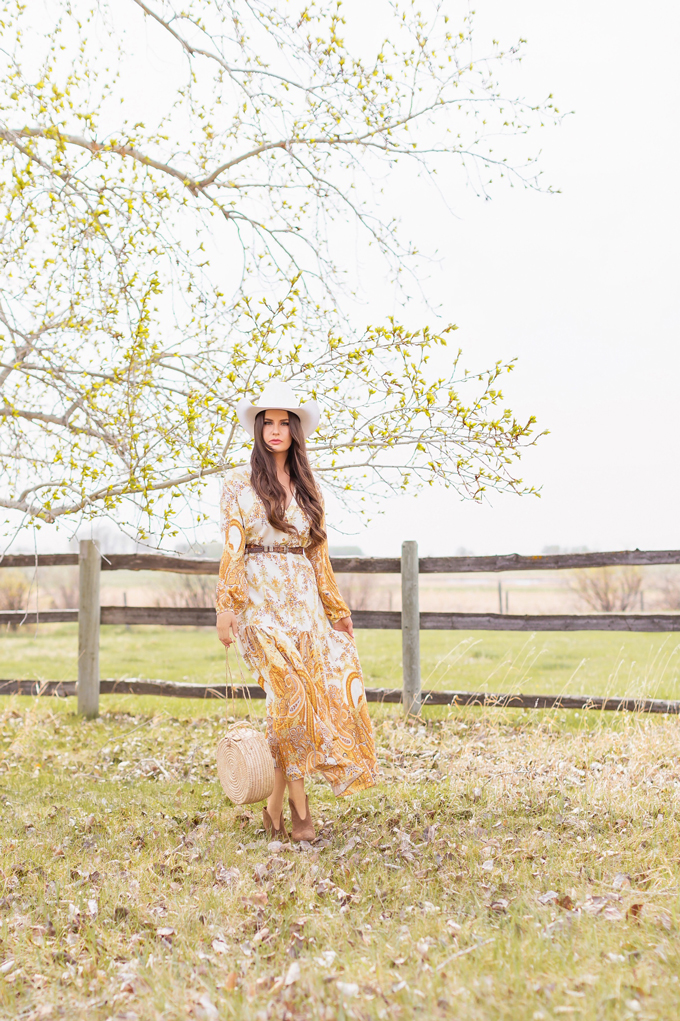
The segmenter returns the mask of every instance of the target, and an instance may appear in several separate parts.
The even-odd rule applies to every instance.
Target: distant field
[[[456,632],[421,632],[423,686],[442,689],[633,695],[680,699],[680,635],[581,633],[532,634],[460,631]],[[103,677],[137,677],[212,684],[224,682],[224,653],[211,630],[133,627],[110,627],[101,629],[101,673]],[[0,678],[70,680],[77,676],[77,634],[76,625],[51,625],[0,634]],[[367,686],[397,687],[401,685],[401,640],[399,631],[359,631],[357,638]]]

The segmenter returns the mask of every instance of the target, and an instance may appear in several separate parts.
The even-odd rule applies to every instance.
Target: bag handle
[[[234,650],[239,671],[241,683],[240,687],[245,692],[248,705],[248,716],[251,726],[255,726],[252,713],[252,698],[248,686],[245,682],[241,661],[236,644],[234,642]],[[234,710],[236,697],[234,693],[235,686],[229,660],[229,647],[226,647],[226,674],[225,697],[225,704],[229,697],[229,691],[231,688],[231,699]],[[242,721],[231,726],[237,726],[242,725]]]

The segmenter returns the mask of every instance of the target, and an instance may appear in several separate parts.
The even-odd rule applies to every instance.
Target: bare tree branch
[[[503,67],[521,56],[514,46],[477,59],[467,15],[454,32],[437,0],[426,0],[422,16],[405,0],[385,3],[386,40],[360,54],[345,44],[337,7],[325,0],[296,12],[282,0],[55,0],[33,21],[25,4],[4,7],[0,81],[6,97],[0,139],[0,508],[46,522],[104,514],[147,523],[160,539],[176,530],[174,507],[188,502],[198,514],[206,479],[249,457],[249,440],[237,424],[234,407],[276,375],[319,399],[323,418],[309,450],[317,470],[340,495],[355,486],[377,496],[436,480],[475,500],[489,489],[532,493],[516,470],[523,449],[537,439],[532,418],[517,419],[503,402],[499,379],[513,368],[512,360],[466,374],[457,351],[445,352],[455,327],[407,329],[392,319],[358,330],[345,296],[364,285],[338,237],[355,227],[359,260],[378,259],[404,298],[421,285],[423,264],[379,186],[408,165],[427,183],[446,162],[472,179],[485,195],[490,177],[539,188],[538,168],[532,158],[512,158],[509,139],[542,122],[561,119],[551,97],[541,104],[505,97]],[[151,67],[129,15],[189,63],[184,77],[171,62]],[[142,75],[158,104],[135,92]],[[456,177],[448,173],[442,195],[449,203]],[[427,359],[442,350],[436,374]]]

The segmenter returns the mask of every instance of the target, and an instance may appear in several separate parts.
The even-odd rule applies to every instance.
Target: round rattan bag
[[[228,726],[226,736],[219,741],[216,754],[218,776],[223,789],[229,798],[237,805],[254,803],[268,798],[274,787],[274,761],[266,738],[253,724],[250,692],[244,680],[237,651],[237,661],[241,677],[240,694],[247,696],[249,708],[250,726],[244,721]],[[227,679],[226,698],[235,697],[237,693],[231,673],[227,651],[226,667]]]
[[[217,769],[220,782],[227,796],[237,805],[257,802],[268,798],[274,788],[274,763],[268,743],[264,735],[260,732],[242,724],[238,724],[229,728],[227,735],[220,740],[217,749]]]

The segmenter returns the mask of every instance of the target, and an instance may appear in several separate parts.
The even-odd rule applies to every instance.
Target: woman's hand
[[[217,615],[216,620],[217,635],[221,643],[227,648],[231,645],[238,633],[238,624],[237,619],[233,611],[225,611]]]
[[[353,629],[353,625],[351,615],[334,621],[332,626],[335,630],[347,633],[352,638],[354,638]]]

